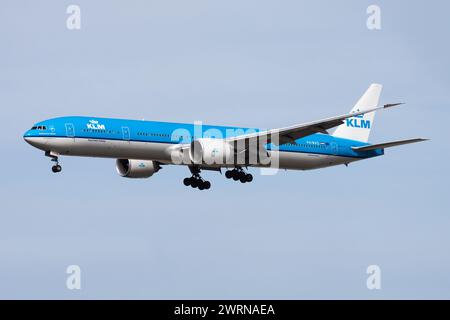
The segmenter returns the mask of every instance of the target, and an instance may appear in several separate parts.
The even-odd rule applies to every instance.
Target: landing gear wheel
[[[183,180],[183,184],[186,186],[192,185],[191,184],[191,179],[190,178],[186,178]]]
[[[204,184],[204,189],[206,189],[206,190],[210,189],[211,185],[212,184],[208,181],[205,181]]]
[[[62,167],[59,165],[56,165],[52,166],[52,172],[57,173],[61,172],[62,171]]]
[[[229,170],[228,169],[225,173],[225,177],[228,179],[231,179],[233,176],[233,171]]]
[[[204,182],[203,181],[199,181],[198,188],[200,190],[204,190],[205,188]]]
[[[253,181],[253,176],[250,174],[245,172],[241,167],[238,167],[232,170],[227,170],[225,173],[226,178],[228,179],[232,179],[235,181],[239,181],[242,183],[250,182]]]

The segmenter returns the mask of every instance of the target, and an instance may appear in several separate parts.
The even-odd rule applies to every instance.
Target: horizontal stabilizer
[[[396,141],[371,145],[359,147],[353,147],[351,148],[355,151],[368,151],[378,149],[382,149],[395,146],[413,143],[425,141],[429,140],[430,139],[417,138],[416,139],[412,139]]]

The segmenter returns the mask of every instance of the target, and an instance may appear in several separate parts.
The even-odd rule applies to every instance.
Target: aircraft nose
[[[25,133],[23,137],[23,138],[25,141],[26,142],[31,145],[33,145],[33,138],[27,135],[27,133]]]
[[[30,130],[29,130],[25,132],[23,136],[23,138],[26,142],[30,143],[31,139],[31,134]]]
[[[32,138],[30,137],[24,136],[23,139],[28,143],[32,145]]]
[[[46,146],[48,142],[46,138],[44,137],[38,137],[30,135],[28,131],[23,137],[24,140],[29,144],[34,147],[44,150],[46,150]]]

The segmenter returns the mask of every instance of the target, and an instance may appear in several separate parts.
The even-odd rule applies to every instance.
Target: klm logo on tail
[[[371,127],[371,121],[369,120],[364,120],[364,115],[359,115],[352,118],[347,118],[346,121],[346,125],[347,127],[356,128],[370,129]]]

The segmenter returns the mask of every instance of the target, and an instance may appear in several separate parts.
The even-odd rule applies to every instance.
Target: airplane
[[[270,130],[237,127],[150,121],[78,116],[60,117],[36,123],[23,136],[24,140],[31,145],[43,151],[55,164],[51,167],[54,173],[61,172],[62,168],[59,162],[59,156],[78,156],[111,158],[116,159],[116,170],[120,176],[130,178],[148,178],[167,165],[186,165],[192,174],[183,180],[184,185],[201,190],[210,189],[211,183],[200,176],[202,170],[212,170],[221,172],[226,168],[225,177],[243,183],[251,182],[254,178],[248,171],[248,167],[273,168],[292,170],[311,170],[350,163],[383,155],[386,148],[429,140],[421,138],[394,141],[375,144],[368,143],[376,111],[400,105],[401,103],[378,105],[382,84],[372,84],[358,101],[349,113],[316,121]],[[336,127],[332,134],[328,130]]]

